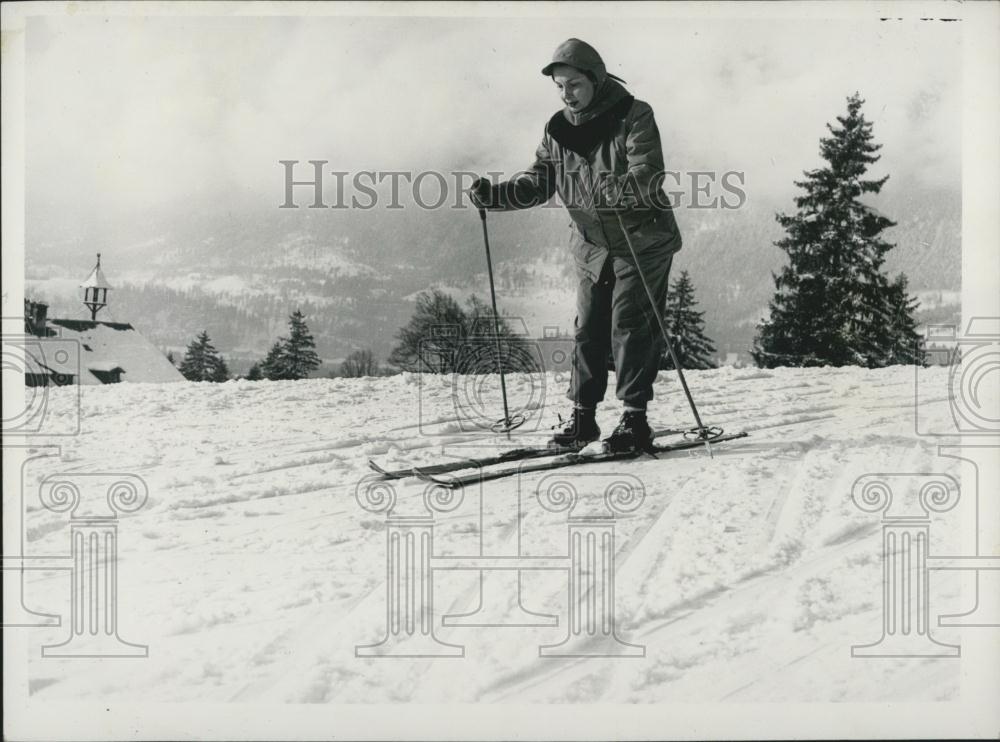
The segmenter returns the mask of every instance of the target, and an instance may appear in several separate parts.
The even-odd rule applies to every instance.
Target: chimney
[[[34,302],[34,319],[36,331],[39,337],[45,337],[47,333],[47,304],[39,302]]]
[[[48,305],[41,302],[29,301],[25,299],[25,315],[26,331],[38,337],[47,337],[47,332],[46,324],[47,320],[47,311]]]

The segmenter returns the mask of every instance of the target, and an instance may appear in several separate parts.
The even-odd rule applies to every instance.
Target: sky
[[[560,107],[553,84],[539,73],[556,46],[569,35],[585,39],[599,49],[610,71],[628,80],[628,90],[654,107],[668,169],[745,170],[749,198],[788,199],[802,170],[818,165],[818,141],[827,123],[846,110],[845,97],[859,90],[884,156],[873,174],[890,173],[899,185],[960,187],[961,131],[961,23],[860,20],[429,18],[160,17],[106,18],[90,15],[30,19],[27,44],[28,218],[48,218],[54,209],[83,221],[234,207],[276,208],[283,196],[282,159],[326,159],[331,169],[515,171],[530,164],[547,119]]]

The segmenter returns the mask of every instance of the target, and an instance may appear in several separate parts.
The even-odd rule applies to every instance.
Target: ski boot
[[[626,410],[611,435],[603,441],[605,450],[612,453],[636,452],[649,451],[652,446],[652,431],[647,421],[646,412],[642,410]]]
[[[562,428],[555,433],[549,442],[550,448],[561,448],[580,449],[600,438],[600,429],[596,421],[596,409],[574,408],[570,419],[565,421],[560,417]]]

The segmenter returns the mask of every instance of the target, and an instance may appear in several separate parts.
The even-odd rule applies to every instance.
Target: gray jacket
[[[579,269],[595,279],[609,254],[630,258],[631,252],[622,229],[622,223],[641,266],[644,253],[651,252],[672,254],[681,248],[682,242],[675,218],[661,186],[665,171],[659,135],[651,107],[647,103],[634,99],[616,81],[607,79],[594,102],[603,110],[584,124],[574,126],[562,110],[548,121],[532,167],[511,180],[493,187],[488,209],[503,211],[532,207],[545,203],[557,193],[572,218],[570,246]]]

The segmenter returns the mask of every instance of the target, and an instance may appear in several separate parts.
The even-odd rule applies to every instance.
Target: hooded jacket
[[[641,265],[644,253],[671,254],[679,250],[682,242],[672,210],[661,187],[665,171],[659,134],[650,105],[631,96],[616,80],[605,74],[599,81],[592,103],[583,111],[573,114],[568,108],[558,111],[547,123],[532,166],[514,178],[492,187],[487,209],[500,211],[528,208],[546,203],[556,193],[572,218],[570,247],[579,269],[596,281],[608,254],[631,259],[631,253],[618,219],[619,214]]]

